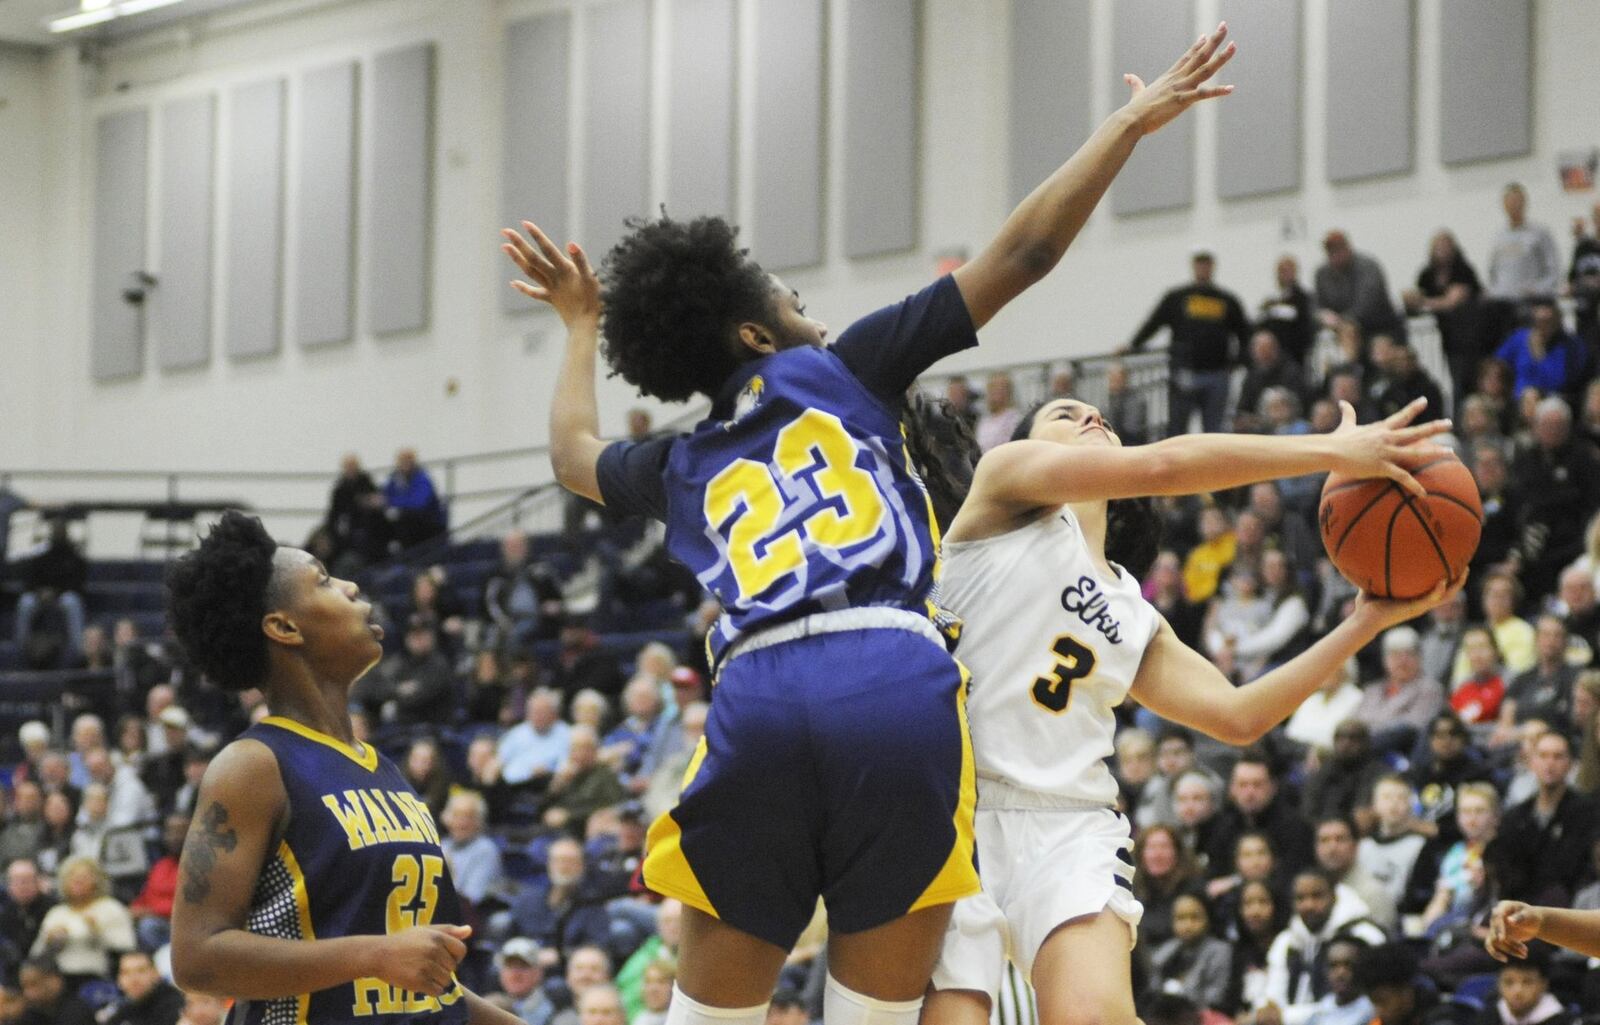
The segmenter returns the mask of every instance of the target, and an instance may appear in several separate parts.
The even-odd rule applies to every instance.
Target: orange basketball
[[[1415,598],[1429,593],[1441,580],[1453,582],[1461,578],[1478,546],[1483,519],[1481,500],[1473,475],[1453,454],[1424,465],[1412,473],[1427,490],[1426,498],[1417,498],[1389,479],[1354,479],[1331,473],[1322,491],[1319,513],[1322,540],[1332,562],[1349,582],[1376,597]]]

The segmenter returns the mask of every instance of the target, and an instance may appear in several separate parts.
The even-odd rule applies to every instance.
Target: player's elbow
[[[174,941],[171,958],[171,966],[173,982],[181,991],[222,996],[217,987],[216,972],[207,966],[206,959]]]

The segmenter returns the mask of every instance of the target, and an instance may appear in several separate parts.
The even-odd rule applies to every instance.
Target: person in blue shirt
[[[976,330],[1055,266],[1140,138],[1229,87],[1206,84],[1234,52],[1221,27],[1199,40],[1151,86],[1127,75],[1133,96],[1068,161],[1021,203],[978,257],[916,294],[856,321],[833,342],[792,291],[738,248],[735,229],[719,218],[634,220],[596,277],[581,246],[558,247],[530,221],[506,232],[505,251],[528,279],[513,286],[557,310],[569,334],[551,411],[551,459],[559,482],[617,513],[649,515],[666,524],[666,548],[716,596],[725,612],[707,639],[717,689],[705,736],[690,765],[678,805],[651,825],[642,877],[647,887],[686,904],[679,969],[668,1025],[759,1025],[786,956],[823,897],[831,926],[824,1017],[833,1025],[914,1025],[954,900],[978,891],[971,836],[975,786],[964,711],[966,676],[945,645],[956,626],[936,604],[938,529],[926,492],[911,466],[898,412],[907,387],[936,360],[976,344]],[[711,413],[689,434],[607,445],[599,434],[594,382],[603,309],[606,362],[624,379],[660,401],[710,397]]]
[[[1585,365],[1584,351],[1578,340],[1565,331],[1557,305],[1553,299],[1545,297],[1533,301],[1531,326],[1515,331],[1496,352],[1496,357],[1511,366],[1514,377],[1513,391],[1517,396],[1530,386],[1543,394],[1571,394],[1580,386]]]
[[[446,524],[444,509],[432,479],[418,461],[415,450],[407,448],[397,452],[395,468],[385,483],[383,492],[394,537],[402,549],[409,548],[431,539],[444,531]]]

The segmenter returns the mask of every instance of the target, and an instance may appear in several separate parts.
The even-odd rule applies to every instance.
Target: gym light
[[[176,4],[183,0],[122,0],[116,3],[105,0],[86,0],[83,10],[51,19],[46,23],[50,32],[59,34],[79,30],[90,26]]]

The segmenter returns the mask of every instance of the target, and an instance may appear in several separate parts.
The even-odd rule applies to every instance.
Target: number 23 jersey
[[[959,655],[972,674],[968,711],[977,774],[1040,793],[1109,806],[1116,802],[1118,787],[1106,761],[1114,754],[1115,707],[1125,699],[1161,619],[1126,570],[1109,578],[1095,566],[1073,512],[1065,505],[1053,514],[1011,532],[975,541],[947,543],[941,592],[944,605],[964,621]]]

